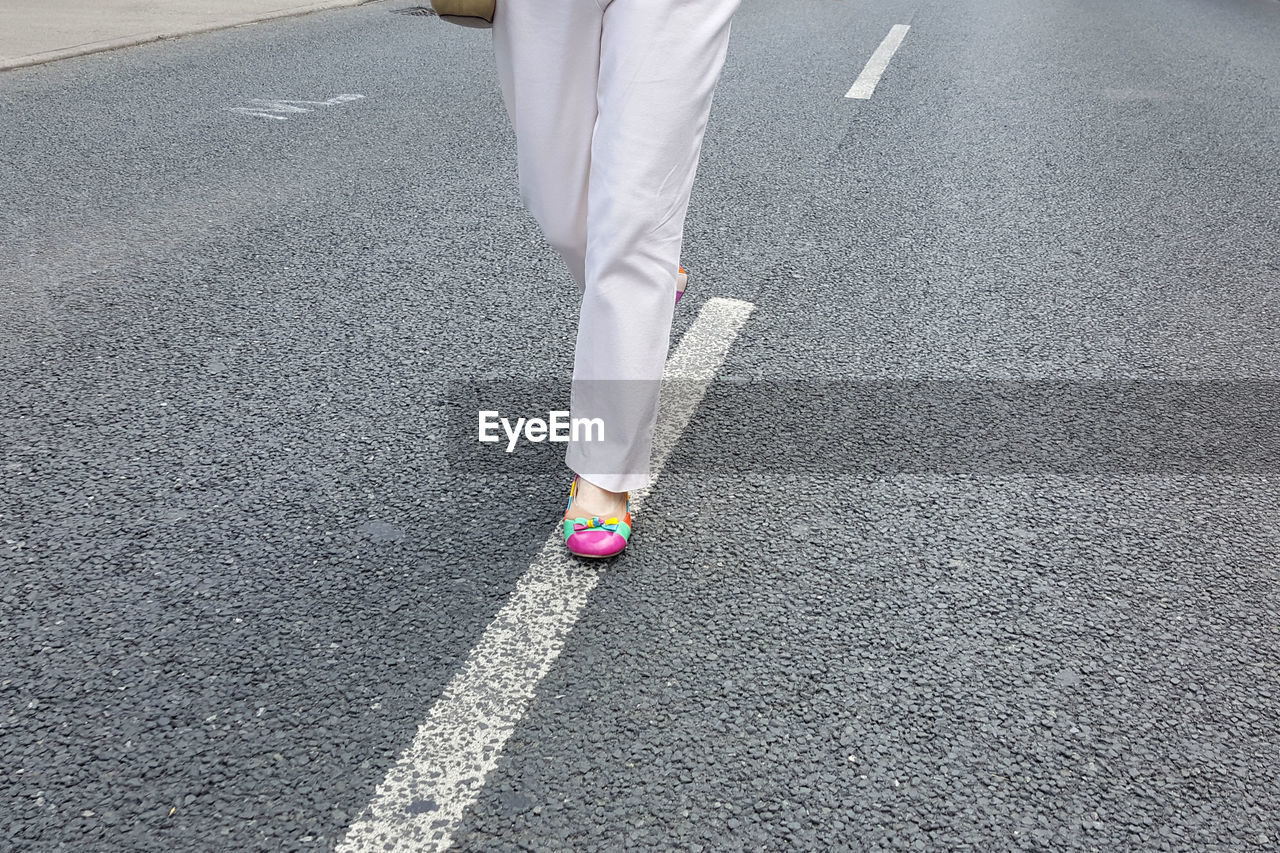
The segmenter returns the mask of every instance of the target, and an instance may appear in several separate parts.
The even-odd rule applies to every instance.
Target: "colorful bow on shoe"
[[[573,523],[573,532],[578,532],[595,529],[606,530],[613,532],[618,532],[620,521],[617,517],[612,517],[607,520],[603,520],[598,517],[593,517],[589,519],[583,518],[575,519]]]

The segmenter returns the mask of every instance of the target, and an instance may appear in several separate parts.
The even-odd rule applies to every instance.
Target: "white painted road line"
[[[845,98],[869,99],[892,57],[901,44],[909,28],[909,25],[894,25],[872,55],[860,75],[846,94]]]
[[[287,120],[287,116],[276,113],[307,113],[312,111],[312,107],[321,106],[332,106],[364,98],[363,94],[340,94],[324,101],[282,99],[253,99],[254,107],[236,107],[229,110],[236,113],[259,116],[281,120]]]
[[[537,686],[555,661],[604,568],[569,557],[558,530],[552,534],[512,594],[428,714],[411,745],[390,770],[370,803],[336,848],[339,853],[377,853],[442,850],[448,847],[466,808],[477,799],[487,774],[495,767],[506,742],[525,713]],[[708,300],[666,364],[664,388],[653,446],[653,478],[658,475],[754,306],[739,300],[715,298]],[[633,511],[644,501],[644,491],[632,494]]]

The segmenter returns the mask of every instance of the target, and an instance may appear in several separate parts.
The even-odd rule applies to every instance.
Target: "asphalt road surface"
[[[683,262],[693,275],[672,336],[677,343],[721,303],[750,307],[641,514],[629,553],[600,570],[482,780],[473,778],[456,820],[425,794],[384,822],[386,849],[518,849],[1271,850],[1280,838],[1280,463],[1237,446],[1178,469],[1113,446],[1112,464],[993,464],[977,444],[933,467],[890,452],[869,466],[874,429],[807,432],[865,389],[937,382],[939,410],[998,386],[1014,398],[1045,381],[1069,381],[1057,429],[1098,427],[1088,398],[1133,381],[1221,412],[1225,436],[1244,426],[1234,404],[1274,404],[1280,364],[1280,6],[1271,0],[743,1],[712,115],[687,225]],[[326,850],[352,845],[383,784],[541,553],[569,484],[551,447],[525,464],[482,472],[452,451],[448,405],[459,387],[504,377],[561,381],[571,369],[574,285],[518,200],[513,137],[497,87],[489,34],[391,12],[409,3],[381,2],[31,67],[0,75],[0,755],[0,849],[121,851]],[[844,96],[893,26],[910,26],[869,100]],[[1266,428],[1249,445],[1275,449]]]

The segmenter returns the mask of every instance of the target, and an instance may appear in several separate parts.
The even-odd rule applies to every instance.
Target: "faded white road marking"
[[[337,847],[338,853],[376,853],[441,850],[447,848],[466,808],[474,802],[512,732],[523,716],[539,683],[552,666],[604,568],[568,557],[559,531],[552,535],[469,656],[420,725],[414,741],[379,785],[374,799]],[[654,437],[652,462],[655,481],[753,307],[749,302],[716,298],[707,301],[667,363],[664,383],[659,420]],[[645,492],[632,493],[632,510],[644,502]]]
[[[230,108],[229,111],[244,114],[280,120],[287,120],[287,116],[278,114],[283,113],[289,114],[311,112],[313,107],[320,106],[331,106],[364,98],[362,94],[339,94],[325,101],[306,100],[282,100],[252,99],[251,103],[259,104],[259,106]]]
[[[900,24],[893,26],[872,55],[861,73],[844,97],[848,98],[869,99],[894,54],[901,44],[910,26]]]

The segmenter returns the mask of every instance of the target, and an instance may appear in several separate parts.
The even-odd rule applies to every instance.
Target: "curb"
[[[289,7],[258,15],[228,19],[177,31],[152,31],[115,39],[96,41],[25,56],[9,60],[0,60],[0,72],[52,62],[68,58],[202,33],[283,18],[300,16],[326,10],[365,5],[379,0],[325,0],[325,2]]]

